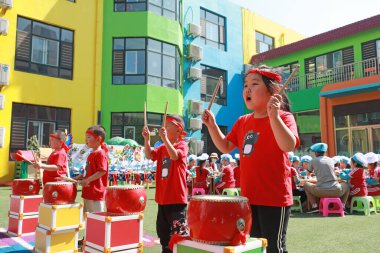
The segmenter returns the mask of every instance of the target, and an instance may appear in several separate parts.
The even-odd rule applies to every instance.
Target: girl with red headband
[[[67,164],[68,160],[66,155],[68,148],[65,143],[66,137],[66,133],[58,129],[55,133],[49,135],[49,145],[53,150],[48,159],[46,164],[41,163],[40,161],[36,161],[34,165],[34,169],[43,169],[43,176],[42,180],[44,185],[48,182],[54,182],[61,181],[61,176],[67,176]]]
[[[86,167],[83,175],[80,175],[75,178],[79,180],[82,179],[80,183],[82,186],[82,197],[84,201],[84,212],[101,212],[105,211],[105,205],[104,201],[105,195],[105,191],[108,184],[108,155],[107,157],[108,150],[106,144],[104,143],[105,135],[105,131],[103,127],[97,125],[91,127],[87,129],[86,134],[86,145],[93,150],[87,159]]]
[[[213,113],[207,109],[202,115],[202,119],[208,130],[216,147],[223,153],[229,153],[238,147],[240,158],[240,180],[242,196],[248,197],[252,210],[253,221],[251,233],[252,237],[268,239],[267,253],[278,252],[286,252],[286,233],[292,202],[292,191],[290,173],[290,165],[288,157],[288,152],[296,148],[299,144],[297,128],[293,115],[289,111],[289,106],[286,95],[278,95],[281,85],[281,75],[274,69],[264,66],[249,71],[245,77],[243,92],[243,97],[246,107],[254,112],[240,117],[236,122],[227,136],[223,134],[217,125]]]
[[[184,235],[188,233],[186,216],[187,198],[186,175],[186,167],[188,148],[187,143],[181,138],[187,134],[183,131],[184,125],[182,117],[178,115],[171,115],[166,117],[166,126],[159,129],[159,134],[163,142],[163,144],[153,150],[150,145],[150,134],[147,126],[143,127],[142,135],[144,138],[144,151],[147,159],[157,161],[156,182],[156,192],[155,199],[158,205],[158,211],[156,225],[157,233],[160,239],[163,253],[173,252],[168,247],[170,239],[173,234]]]

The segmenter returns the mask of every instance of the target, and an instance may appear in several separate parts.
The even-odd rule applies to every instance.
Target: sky
[[[297,32],[307,37],[313,36],[358,21],[380,14],[380,0],[298,0],[229,0],[252,11],[257,14],[273,21]]]

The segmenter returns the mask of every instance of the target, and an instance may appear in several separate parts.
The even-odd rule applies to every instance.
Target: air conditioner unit
[[[0,94],[0,108],[1,110],[4,109],[5,99],[5,95],[4,94]]]
[[[188,113],[190,114],[194,114],[198,115],[202,114],[204,109],[203,108],[203,102],[201,101],[193,100],[189,100]]]
[[[5,64],[0,64],[0,85],[6,86],[4,85],[9,85],[9,65]]]
[[[189,143],[189,152],[193,154],[200,155],[202,152],[203,154],[204,142],[205,141],[198,140],[194,138],[192,138]]]
[[[4,147],[5,135],[5,127],[0,127],[0,147]]]
[[[190,118],[189,123],[189,129],[194,130],[192,131],[201,130],[202,128],[202,120],[197,118]]]
[[[0,18],[0,34],[5,35],[9,34],[8,33],[9,26],[9,22],[8,19],[6,19]]]
[[[12,8],[13,4],[12,5],[12,0],[0,0],[0,8]]]
[[[197,37],[201,35],[201,27],[198,25],[191,23],[188,24],[187,34],[188,36]]]
[[[198,61],[202,60],[203,56],[203,52],[202,48],[196,45],[190,44],[187,47],[187,58],[193,61]]]
[[[202,70],[200,68],[192,67],[189,70],[188,75],[188,79],[194,80],[198,80],[202,78]]]
[[[245,74],[250,71],[253,67],[253,65],[249,64],[244,64],[243,67],[243,74]]]

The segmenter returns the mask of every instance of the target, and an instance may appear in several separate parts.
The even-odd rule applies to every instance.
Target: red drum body
[[[40,190],[40,181],[36,179],[14,179],[12,185],[12,194],[15,195],[38,195]]]
[[[249,236],[252,224],[252,220],[251,209],[247,198],[244,197],[208,195],[201,195],[199,196],[193,196],[190,201],[188,208],[188,224],[190,231],[190,236],[192,240],[202,243],[220,245],[229,245],[238,238],[242,237],[245,238]]]
[[[45,184],[43,191],[43,195],[44,203],[47,204],[68,204],[75,203],[75,199],[77,194],[77,188],[75,184],[70,182],[49,182]]]
[[[106,191],[105,200],[106,204],[107,212],[118,214],[127,214],[138,213],[144,211],[146,205],[147,199],[145,188],[143,186],[135,185],[127,185],[123,186],[113,186],[107,187]]]

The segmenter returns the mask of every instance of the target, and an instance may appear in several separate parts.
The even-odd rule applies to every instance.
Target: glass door
[[[352,154],[359,152],[366,154],[365,153],[369,152],[368,129],[366,128],[352,128],[351,131]]]
[[[372,150],[370,151],[376,152],[374,153],[380,154],[380,126],[378,127],[372,127],[371,132],[371,142],[373,146]]]

